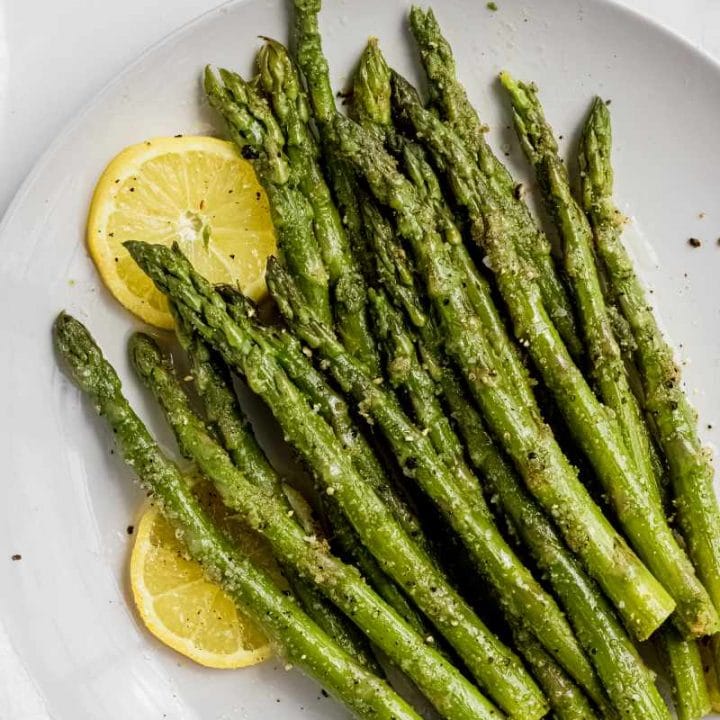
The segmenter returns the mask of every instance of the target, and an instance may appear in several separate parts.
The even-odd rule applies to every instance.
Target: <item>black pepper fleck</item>
[[[691,247],[695,248],[699,248],[702,244],[701,240],[697,238],[693,237],[692,237],[688,239],[688,243]]]
[[[126,531],[128,535],[132,535],[134,532],[134,526],[132,525],[128,525],[126,529]]]
[[[11,560],[14,561],[20,561],[22,558],[23,557],[19,554],[14,554],[11,556]]]

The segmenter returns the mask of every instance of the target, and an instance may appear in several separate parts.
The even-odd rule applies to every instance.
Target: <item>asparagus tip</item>
[[[499,79],[502,85],[509,91],[519,89],[517,83],[508,71],[504,70],[499,73]]]
[[[210,64],[207,64],[204,69],[203,74],[203,84],[206,94],[210,95],[221,91],[221,86]]]
[[[156,340],[145,332],[134,332],[128,340],[128,352],[132,365],[140,377],[145,378],[149,377],[157,366],[163,364],[163,355]]]

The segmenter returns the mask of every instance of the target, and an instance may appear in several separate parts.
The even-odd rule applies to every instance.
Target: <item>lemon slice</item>
[[[276,251],[275,236],[266,197],[249,162],[242,158],[234,144],[216,138],[200,136],[157,138],[126,148],[110,162],[97,184],[89,210],[87,240],[90,253],[106,286],[125,307],[150,324],[163,328],[173,328],[173,323],[166,300],[135,263],[122,244],[129,239],[169,245],[176,241],[197,270],[212,282],[238,285],[244,293],[259,301],[266,291],[264,278],[266,259]]]
[[[146,627],[163,643],[196,662],[207,667],[226,669],[245,667],[261,662],[271,656],[271,649],[264,634],[235,604],[219,585],[208,579],[200,565],[188,558],[172,526],[156,507],[150,506],[143,515],[139,523],[130,563],[130,575],[132,592],[137,609]],[[243,550],[251,555],[257,550],[253,546],[254,540],[248,536]]]

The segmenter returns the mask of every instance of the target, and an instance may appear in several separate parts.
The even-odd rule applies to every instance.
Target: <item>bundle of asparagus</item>
[[[206,94],[267,191],[282,256],[268,262],[267,281],[283,323],[263,324],[251,303],[231,287],[213,288],[176,249],[130,241],[127,249],[171,304],[181,345],[189,357],[202,412],[194,408],[162,349],[146,334],[130,339],[132,365],[161,406],[182,450],[214,484],[225,504],[268,541],[293,590],[287,596],[207,518],[177,467],[162,454],[123,396],[118,378],[81,323],[62,313],[55,323],[55,343],[76,381],[114,428],[123,455],[181,533],[189,551],[265,629],[280,653],[315,677],[360,718],[418,718],[416,711],[389,686],[373,651],[408,676],[442,718],[586,718],[668,719],[671,715],[634,643],[657,639],[680,719],[693,720],[711,711],[704,671],[710,671],[720,622],[720,512],[712,485],[713,471],[675,365],[621,241],[622,218],[613,205],[610,118],[606,105],[597,99],[587,117],[579,152],[581,188],[576,200],[534,87],[503,75],[517,131],[562,244],[559,264],[505,167],[486,144],[484,128],[457,77],[452,52],[431,10],[412,9],[410,24],[428,80],[429,104],[389,66],[371,39],[356,70],[350,120],[336,109],[318,26],[319,0],[294,0],[294,58],[282,44],[269,39],[257,56],[258,76],[249,82],[230,70],[205,71]],[[326,536],[312,518],[294,515],[282,482],[255,441],[232,389],[230,373],[237,373],[263,399],[316,483],[317,507]],[[565,428],[603,489],[602,500],[572,465],[555,436]],[[482,584],[465,582],[450,567],[459,547]],[[538,382],[558,409],[563,427],[548,422],[536,394]]]

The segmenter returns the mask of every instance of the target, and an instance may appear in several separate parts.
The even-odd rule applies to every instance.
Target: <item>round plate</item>
[[[203,100],[199,74],[207,62],[249,72],[260,34],[287,38],[287,10],[280,0],[227,4],[190,24],[141,57],[97,97],[49,149],[22,188],[0,227],[0,300],[4,330],[0,351],[3,409],[0,425],[0,454],[5,460],[0,518],[0,616],[13,645],[54,719],[199,718],[342,718],[348,716],[312,682],[271,662],[239,672],[207,671],[155,643],[134,617],[127,590],[128,525],[133,524],[142,497],[128,469],[113,454],[110,434],[57,367],[50,340],[50,325],[58,311],[65,308],[85,321],[125,381],[127,395],[170,449],[174,448],[157,412],[139,390],[126,364],[125,340],[137,322],[115,304],[100,284],[83,242],[85,216],[92,189],[106,162],[123,147],[152,136],[221,132]],[[606,2],[587,0],[501,1],[497,13],[476,0],[445,0],[435,8],[456,52],[460,74],[491,130],[490,139],[522,179],[526,171],[495,77],[502,67],[539,84],[548,116],[562,137],[562,149],[572,158],[579,127],[595,93],[612,102],[618,203],[635,220],[628,236],[670,334],[688,365],[684,374],[709,440],[719,405],[720,211],[717,201],[720,184],[720,68],[689,45],[635,15]],[[406,29],[407,3],[385,0],[356,3],[328,0],[321,18],[336,88],[341,90],[368,35],[377,35],[394,66],[417,80],[412,42]],[[703,240],[698,249],[687,244],[690,236]]]

